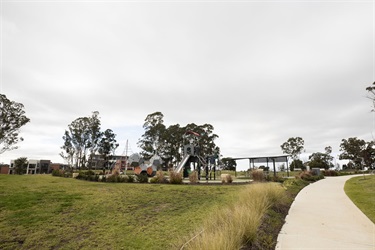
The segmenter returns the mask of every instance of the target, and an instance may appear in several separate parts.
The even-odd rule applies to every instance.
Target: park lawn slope
[[[345,184],[344,190],[348,196],[359,209],[375,224],[375,175],[370,175],[368,176],[355,177],[348,180]]]
[[[162,185],[119,183],[105,183],[89,182],[66,178],[53,177],[49,175],[0,175],[0,249],[93,249],[168,249],[176,244],[182,235],[187,235],[201,225],[203,219],[215,208],[232,203],[236,193],[244,186],[230,185],[201,186],[197,185]]]

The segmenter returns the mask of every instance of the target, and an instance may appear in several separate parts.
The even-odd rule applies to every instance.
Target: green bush
[[[52,172],[52,176],[55,176],[62,177],[64,173],[62,172],[64,171],[58,170],[53,170]]]
[[[106,175],[103,175],[101,179],[101,182],[106,182],[106,177],[107,179]]]
[[[338,176],[339,174],[337,171],[333,170],[326,170],[322,171],[323,175],[326,176]]]
[[[112,182],[116,183],[119,182],[123,182],[123,180],[121,179],[123,179],[120,175],[116,174],[114,174],[107,176],[106,181],[107,182]]]
[[[142,173],[138,175],[137,174],[137,179],[139,183],[148,183],[148,178],[147,174]]]
[[[266,181],[273,182],[283,183],[285,179],[283,177],[276,175],[277,176],[271,175],[267,175],[265,178]]]
[[[53,170],[52,172],[52,176],[62,177],[71,178],[72,178],[73,174],[71,171],[57,170]]]
[[[94,176],[95,174],[95,172],[91,170],[89,170],[85,172],[86,174],[86,175],[90,176]]]
[[[173,184],[182,184],[183,182],[183,178],[181,173],[178,173],[174,171],[170,171],[169,175],[170,179],[170,183]]]
[[[64,171],[64,177],[67,178],[72,178],[73,176],[73,172],[69,171]]]
[[[132,183],[136,180],[135,179],[133,175],[128,175],[127,177],[127,181],[128,183]]]

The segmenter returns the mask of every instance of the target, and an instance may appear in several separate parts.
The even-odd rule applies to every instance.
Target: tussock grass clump
[[[189,239],[185,239],[185,243],[182,245],[182,249],[210,249],[214,250],[239,249],[246,244],[253,242],[257,236],[257,231],[262,221],[262,218],[268,209],[284,197],[284,191],[282,187],[275,183],[264,183],[260,184],[255,184],[248,186],[238,195],[238,199],[232,204],[224,208],[216,208],[203,224],[203,228],[198,230]]]
[[[256,169],[258,170],[253,170],[251,173],[252,177],[254,181],[261,182],[265,180],[265,176],[263,170],[261,169]]]
[[[198,175],[199,174],[195,171],[192,171],[189,175],[189,180],[191,184],[195,184],[199,182]]]
[[[151,183],[168,183],[168,181],[166,177],[165,176],[163,171],[159,170],[160,171],[157,171],[156,175],[151,179],[150,180]]]
[[[221,174],[221,181],[223,184],[227,183],[229,184],[233,182],[233,179],[231,174]]]
[[[183,183],[183,179],[182,174],[174,171],[170,171],[169,174],[169,178],[170,178],[169,182],[172,184],[181,184]]]

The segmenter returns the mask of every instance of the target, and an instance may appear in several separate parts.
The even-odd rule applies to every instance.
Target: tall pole
[[[126,174],[126,173],[128,165],[127,155],[128,153],[128,139],[126,140],[125,153],[125,176]]]

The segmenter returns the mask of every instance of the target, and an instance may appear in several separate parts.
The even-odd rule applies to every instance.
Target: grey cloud
[[[330,144],[337,152],[341,139],[356,135],[370,141],[374,128],[370,102],[365,97],[365,88],[373,82],[374,69],[372,36],[373,28],[372,3],[253,3],[203,3],[193,2],[159,3],[133,3],[129,2],[95,3],[19,3],[5,2],[3,6],[2,54],[2,90],[9,98],[24,103],[31,122],[22,132],[25,139],[19,150],[2,154],[0,161],[6,161],[11,158],[32,155],[40,156],[42,152],[55,161],[61,161],[58,155],[62,143],[61,136],[69,123],[80,116],[87,116],[96,110],[100,112],[103,127],[115,130],[122,145],[127,138],[131,139],[133,151],[137,151],[136,140],[142,133],[142,125],[146,116],[158,110],[165,115],[165,125],[195,123],[211,123],[220,137],[218,143],[224,156],[241,156],[253,154],[281,153],[280,145],[290,137],[299,136],[305,138],[307,153],[322,149]]]

